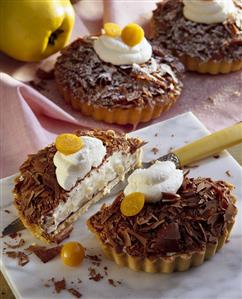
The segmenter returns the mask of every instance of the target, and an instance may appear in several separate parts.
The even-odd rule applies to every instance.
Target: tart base
[[[150,273],[156,273],[158,272],[163,273],[182,272],[187,270],[192,267],[201,265],[204,261],[211,258],[217,251],[221,249],[228,239],[234,223],[234,221],[229,222],[227,226],[227,230],[225,230],[224,234],[217,239],[216,243],[208,243],[205,249],[200,251],[196,251],[189,253],[179,254],[175,254],[171,256],[167,256],[154,259],[135,257],[130,255],[126,253],[118,253],[112,248],[105,245],[100,239],[98,235],[92,227],[89,221],[87,223],[88,227],[95,235],[101,244],[101,248],[106,256],[114,261],[117,265],[121,266],[125,266],[135,271],[142,271]]]
[[[183,64],[184,64],[186,69],[190,71],[195,71],[199,73],[206,74],[210,74],[214,75],[221,74],[226,74],[237,71],[241,69],[242,69],[242,61],[236,61],[230,62],[222,61],[218,62],[211,60],[204,62],[200,59],[191,57],[187,55],[182,55],[184,56],[179,56],[179,58]]]
[[[170,98],[168,103],[157,103],[153,105],[147,105],[143,107],[138,107],[123,109],[125,108],[112,108],[100,107],[88,104],[78,98],[74,97],[69,89],[64,89],[61,85],[57,83],[58,90],[63,97],[66,103],[72,106],[76,110],[80,111],[84,116],[89,116],[98,121],[103,121],[107,123],[113,124],[126,125],[130,124],[134,126],[138,125],[140,123],[148,122],[153,119],[157,118],[164,112],[170,109],[172,105],[176,102],[178,96],[174,96]]]

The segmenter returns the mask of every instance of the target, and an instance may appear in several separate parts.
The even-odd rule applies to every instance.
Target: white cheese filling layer
[[[47,218],[46,221],[45,226],[48,226],[47,232],[50,233],[56,230],[59,224],[66,220],[70,214],[77,212],[87,201],[91,200],[96,193],[100,192],[104,195],[108,194],[111,191],[108,186],[108,183],[119,177],[120,181],[124,179],[126,174],[131,168],[140,163],[141,150],[139,149],[133,154],[125,154],[120,152],[116,152],[105,161],[103,165],[96,169],[91,170],[90,175],[85,178],[74,188],[70,191],[68,197],[67,201],[60,204],[54,211],[52,216]]]

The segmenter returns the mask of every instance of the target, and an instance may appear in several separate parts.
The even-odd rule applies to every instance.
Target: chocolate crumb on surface
[[[55,281],[55,280],[53,281],[55,289],[56,292],[59,293],[63,290],[67,289],[66,288],[66,282],[64,278],[63,279],[59,281]]]
[[[151,150],[155,156],[159,151],[159,149],[157,147],[153,147]]]
[[[18,236],[17,232],[15,232],[10,234],[9,233],[9,237],[13,239],[14,239]]]
[[[27,250],[34,253],[43,263],[46,263],[53,259],[58,255],[59,255],[61,250],[62,246],[58,246],[50,248],[47,248],[43,246],[33,245],[32,245],[25,249]]]
[[[96,255],[86,255],[86,258],[90,259],[91,261],[100,262],[102,261],[101,258]]]
[[[227,176],[232,177],[232,176],[229,170],[228,170],[225,172]]]
[[[4,212],[9,214],[11,212],[9,210],[5,209]]]
[[[208,97],[207,99],[210,103],[215,104],[215,99],[211,97]]]
[[[158,135],[158,133],[154,133],[156,134],[153,136],[157,137]]]
[[[78,298],[82,297],[82,294],[80,292],[73,288],[69,288],[66,290],[74,296],[74,297]]]
[[[109,284],[113,286],[114,287],[116,287],[116,285],[113,279],[108,279]]]
[[[10,244],[6,242],[3,243],[9,248],[14,249],[22,247],[25,243],[25,240],[24,239],[20,239],[18,243],[16,244]]]
[[[20,266],[24,266],[29,262],[29,258],[28,257],[24,252],[20,251],[6,251],[5,253],[9,258],[18,259],[18,265]]]
[[[88,268],[89,274],[89,280],[93,280],[97,282],[103,279],[103,276],[101,274],[96,272],[96,269],[95,269],[91,267]]]
[[[213,155],[213,158],[217,159],[220,158],[220,155],[216,154],[218,155]]]

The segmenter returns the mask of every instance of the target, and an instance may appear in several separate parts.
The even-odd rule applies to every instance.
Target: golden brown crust
[[[189,268],[199,266],[206,260],[210,259],[217,251],[221,249],[228,239],[231,231],[235,221],[232,221],[228,224],[227,229],[214,243],[207,243],[205,250],[195,251],[188,253],[176,254],[172,256],[160,257],[161,258],[152,259],[141,257],[143,258],[136,257],[131,255],[127,253],[119,253],[113,248],[104,244],[100,237],[93,228],[89,220],[88,219],[87,224],[90,231],[94,233],[104,253],[107,257],[111,259],[118,265],[127,267],[135,271],[142,271],[150,273],[158,273],[156,272],[165,273],[180,272],[187,271]]]
[[[135,126],[140,123],[148,122],[153,119],[157,118],[164,112],[170,109],[175,103],[179,96],[177,95],[170,96],[169,101],[162,103],[151,104],[147,104],[143,107],[131,107],[126,109],[122,108],[110,108],[95,106],[91,104],[85,102],[81,102],[80,99],[75,97],[69,89],[65,89],[57,83],[58,90],[63,97],[66,103],[70,104],[74,109],[80,111],[83,115],[92,117],[96,120],[101,121],[108,123],[115,123],[120,125],[124,125],[131,124]]]

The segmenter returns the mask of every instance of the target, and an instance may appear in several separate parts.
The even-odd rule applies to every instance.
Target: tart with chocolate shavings
[[[162,112],[167,110],[175,103],[181,92],[182,88],[181,78],[184,70],[183,65],[173,56],[159,46],[154,46],[151,59],[147,62],[141,65],[135,64],[117,66],[103,61],[99,58],[94,49],[93,44],[95,37],[84,37],[76,40],[62,51],[62,55],[58,58],[55,67],[55,79],[59,90],[66,102],[70,104],[75,109],[80,111],[85,115],[90,116],[97,120],[101,120],[109,123],[128,124],[136,125],[141,122],[146,122],[159,116]]]
[[[214,74],[221,73],[228,73],[232,71],[236,71],[242,68],[242,15],[241,0],[233,0],[237,9],[236,14],[232,17],[227,18],[223,23],[204,24],[191,21],[185,18],[183,14],[183,9],[184,5],[182,0],[165,0],[157,3],[157,7],[153,12],[152,22],[154,43],[164,47],[172,51],[175,55],[179,57],[188,70]]]
[[[163,193],[161,200],[155,203],[145,202],[144,208],[135,216],[128,217],[123,215],[120,210],[120,205],[124,197],[123,192],[118,196],[111,206],[104,205],[101,209],[88,220],[88,227],[97,237],[105,254],[112,259],[119,265],[128,267],[136,271],[155,272],[163,272],[184,271],[193,266],[197,266],[213,256],[224,244],[227,240],[235,220],[237,210],[235,206],[236,199],[232,193],[233,186],[223,181],[214,181],[209,178],[192,178],[184,177],[184,181],[177,194],[169,193]]]

